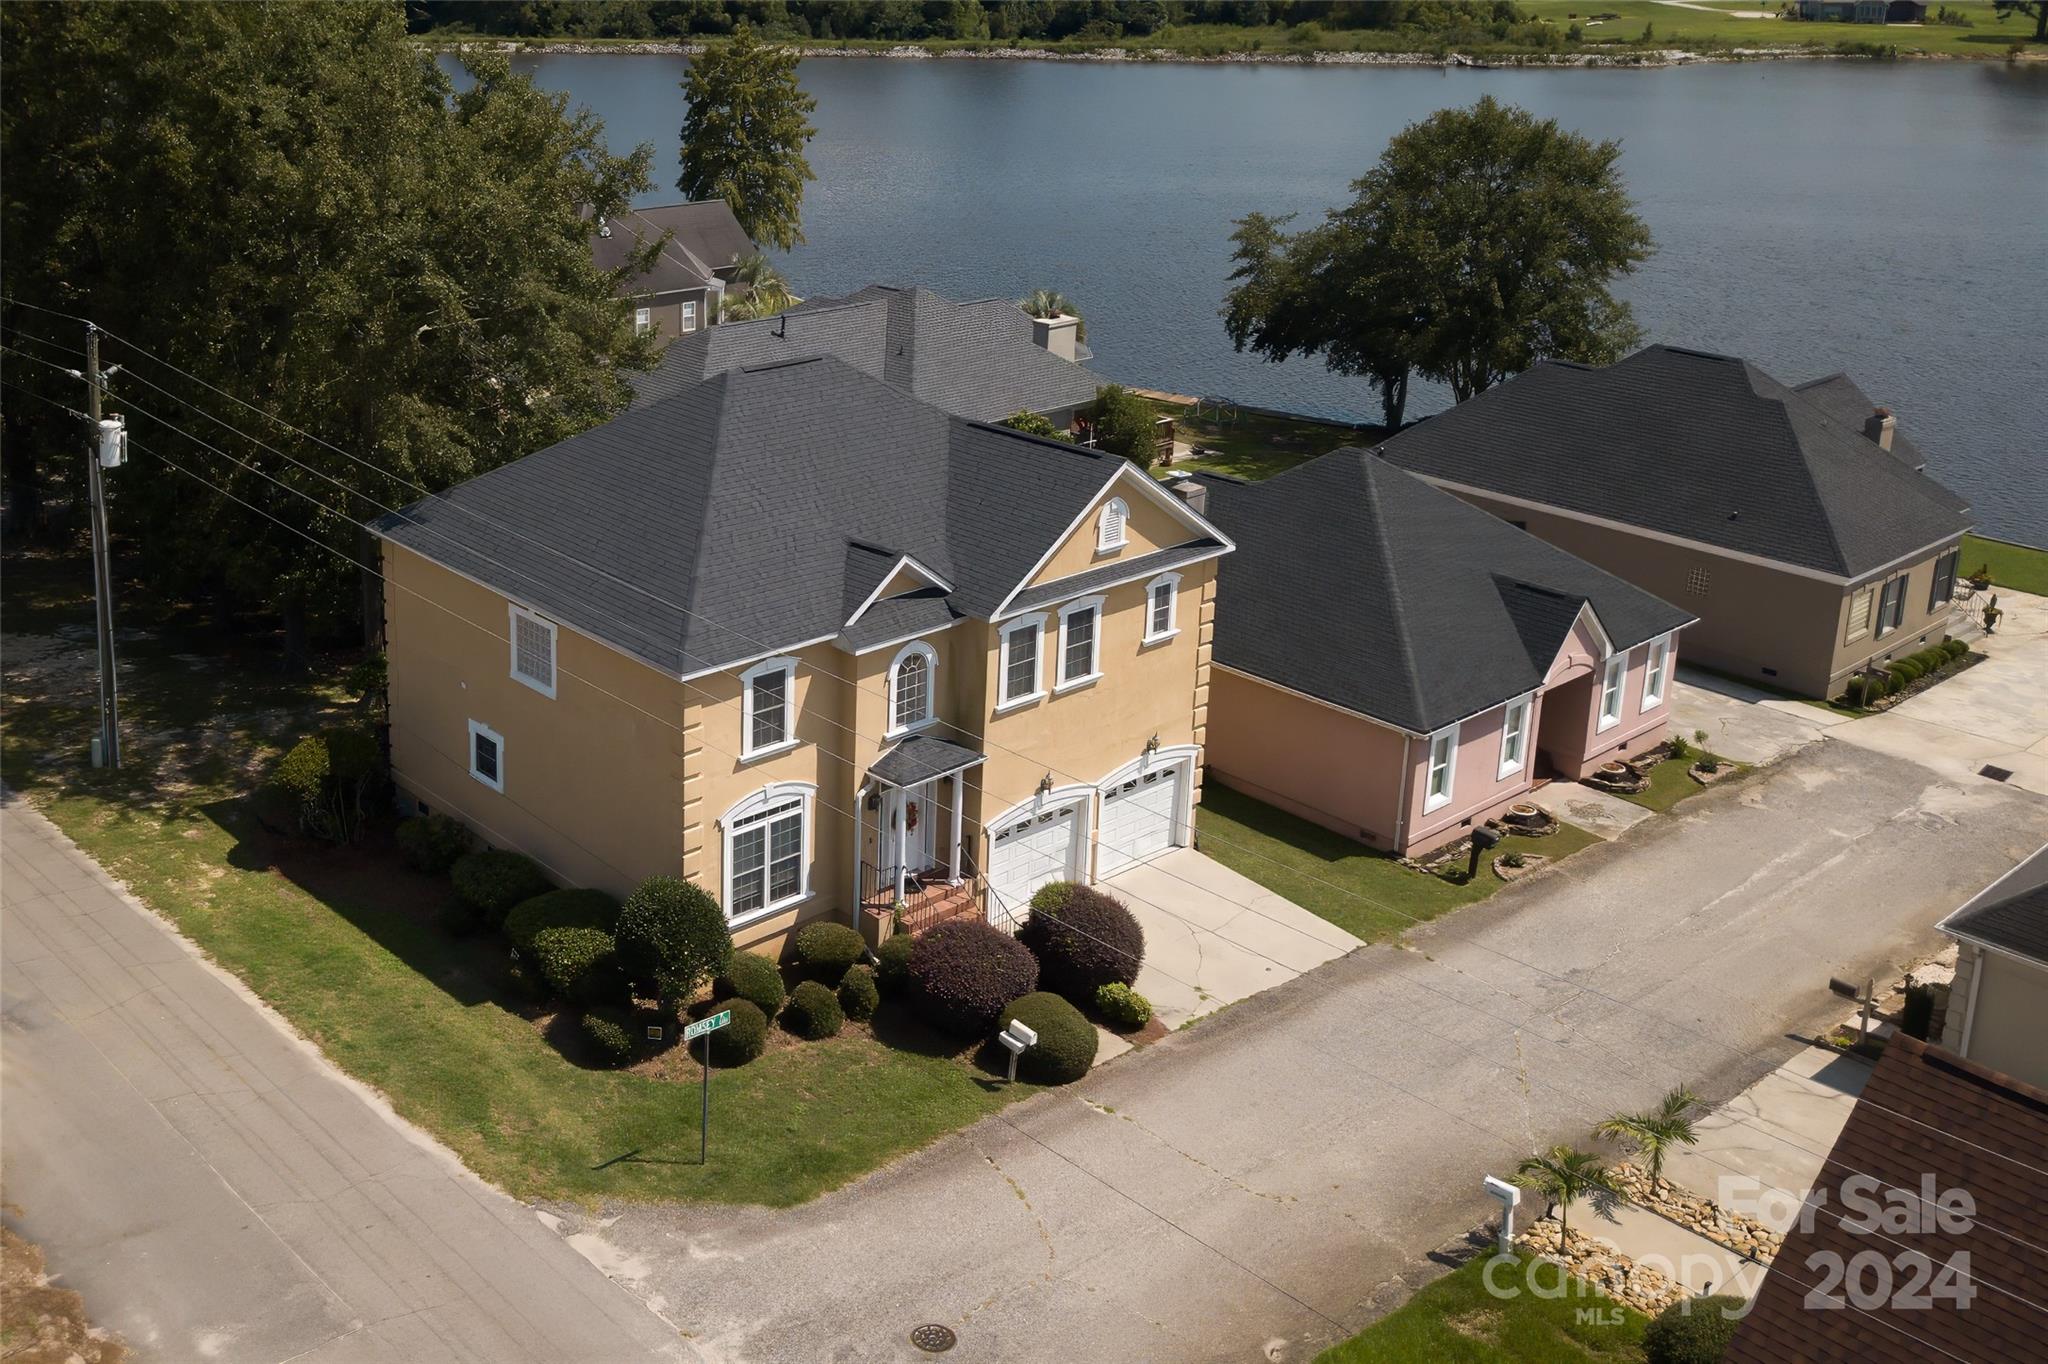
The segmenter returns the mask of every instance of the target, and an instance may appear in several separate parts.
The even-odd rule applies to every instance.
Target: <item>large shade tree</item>
[[[797,51],[759,40],[749,25],[741,23],[729,41],[711,46],[694,57],[682,85],[688,106],[681,133],[679,190],[691,199],[724,199],[751,239],[786,250],[803,241],[799,214],[805,183],[815,178],[803,150],[817,129],[808,121],[817,101],[802,91],[797,79]]]
[[[1445,109],[1395,135],[1374,167],[1353,184],[1353,202],[1328,213],[1324,222],[1289,236],[1286,219],[1254,213],[1239,221],[1235,236],[1236,281],[1223,313],[1233,343],[1276,360],[1319,353],[1336,372],[1364,376],[1374,384],[1390,425],[1400,421],[1412,373],[1446,384],[1461,402],[1545,356],[1602,364],[1618,358],[1642,339],[1628,306],[1609,291],[1614,278],[1631,272],[1653,249],[1648,228],[1634,212],[1618,171],[1619,143],[1592,141],[1487,96],[1468,109]]]
[[[605,420],[631,397],[621,371],[656,359],[590,255],[588,212],[616,212],[647,183],[648,150],[608,155],[597,123],[492,58],[473,58],[461,93],[408,39],[398,6],[354,3],[313,5],[25,5],[0,7],[8,79],[0,103],[0,148],[9,181],[0,217],[10,297],[96,321],[109,332],[102,359],[121,364],[108,406],[128,416],[135,454],[108,482],[116,532],[157,582],[232,609],[260,604],[283,612],[293,653],[304,651],[307,627],[347,625],[358,606],[358,523]],[[56,486],[82,466],[82,432],[56,408],[8,395],[10,491]],[[17,305],[4,318],[10,349],[75,365],[81,327]],[[83,386],[54,370],[10,356],[7,380],[79,408]],[[206,388],[206,384],[288,419],[301,436]],[[278,483],[325,502],[325,514]]]

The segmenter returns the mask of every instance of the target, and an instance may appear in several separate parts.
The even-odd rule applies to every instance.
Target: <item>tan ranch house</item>
[[[1482,511],[1363,450],[1346,447],[1257,484],[1204,474],[1176,486],[1238,545],[1221,568],[1208,743],[1211,779],[1378,848],[1412,856],[1455,840],[1500,814],[1547,778],[1580,779],[1604,763],[1649,750],[1666,736],[1679,633],[1693,623],[1691,615]]]
[[[1216,564],[1232,546],[1216,528],[1123,459],[958,418],[832,356],[726,371],[382,521],[393,778],[408,801],[461,818],[493,844],[529,852],[572,882],[623,894],[651,873],[688,876],[716,894],[741,946],[774,952],[798,924],[825,917],[885,930],[899,900],[913,929],[953,914],[985,912],[1002,923],[1046,880],[1095,878],[1189,840],[1201,779]]]
[[[1739,358],[1654,345],[1606,368],[1547,361],[1397,435],[1381,448],[1388,460],[1546,540],[1698,615],[1685,643],[1692,663],[1810,697],[1837,697],[1851,675],[1910,654],[1948,634],[1963,533],[1972,526],[1967,504],[1925,473],[1924,461],[1890,414],[1839,373],[1792,389]]]
[[[1947,917],[1937,927],[1959,945],[1956,972],[1951,987],[1940,1044],[1952,1053],[2036,1086],[2048,1089],[2048,847],[2043,848]]]

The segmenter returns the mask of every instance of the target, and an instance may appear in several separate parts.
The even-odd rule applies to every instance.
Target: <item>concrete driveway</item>
[[[1146,957],[1135,988],[1153,1004],[1156,1017],[1169,1029],[1280,984],[1363,945],[1356,937],[1193,849],[1181,847],[1104,881],[1105,888],[1127,904],[1145,931]]]

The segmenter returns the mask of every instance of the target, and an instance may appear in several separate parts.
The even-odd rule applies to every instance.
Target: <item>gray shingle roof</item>
[[[870,776],[890,786],[905,787],[918,785],[925,781],[976,766],[985,761],[985,755],[955,743],[927,735],[913,735],[903,740],[881,755],[869,769]]]
[[[1548,361],[1388,440],[1383,455],[1409,471],[1852,579],[1967,529],[1971,522],[1962,500],[1899,458],[1886,455],[1862,434],[1860,415],[1852,426],[1838,419],[1850,394],[1831,381],[1804,397],[1743,360],[1654,345],[1604,369]]]
[[[950,625],[962,615],[952,604],[949,594],[938,588],[927,588],[877,602],[856,622],[842,632],[845,646],[856,652],[889,642],[926,634]]]
[[[634,380],[640,402],[658,401],[712,375],[733,369],[816,355],[833,355],[950,413],[978,421],[998,421],[1018,411],[1054,412],[1089,403],[1105,380],[1077,364],[1055,357],[1032,340],[1031,320],[1011,301],[998,298],[958,303],[924,289],[874,285],[840,300],[811,300],[783,315],[751,321],[727,322],[678,338],[652,373]]]
[[[725,373],[377,521],[378,533],[671,673],[691,674],[838,635],[850,608],[873,589],[875,550],[908,553],[953,584],[952,612],[988,616],[1123,467],[1119,457],[952,418],[833,357]]]
[[[600,270],[616,270],[625,265],[629,254],[643,242],[658,238],[665,231],[673,235],[647,273],[635,276],[623,287],[626,293],[663,293],[701,287],[715,275],[756,250],[724,200],[707,200],[639,209],[628,209],[610,221],[610,236],[592,236],[593,259]]]
[[[1694,617],[1357,448],[1344,447],[1256,485],[1207,474],[1208,516],[1238,547],[1221,565],[1214,642],[1218,663],[1417,733],[1429,733],[1538,687],[1584,603],[1590,605],[1617,648],[1631,647],[1690,623]]]
[[[1115,561],[1018,594],[1004,614],[1012,615],[1076,597],[1122,581],[1144,578],[1221,554],[1226,548],[1221,541],[1208,536],[1132,558]]]
[[[2030,958],[2048,966],[2048,847],[2043,847],[1999,881],[1946,918],[1939,927],[1957,935]]]

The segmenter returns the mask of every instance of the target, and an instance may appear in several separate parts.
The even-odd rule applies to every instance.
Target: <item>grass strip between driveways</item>
[[[1405,867],[1393,857],[1212,781],[1205,786],[1196,819],[1202,852],[1210,857],[1368,942],[1392,939],[1417,923],[1486,898],[1505,885],[1484,863],[1474,881],[1466,885]],[[1504,839],[1488,858],[1514,852],[1557,859],[1601,840],[1584,830],[1565,823],[1554,834],[1536,839],[1517,835]]]
[[[1689,776],[1690,766],[1698,760],[1697,755],[1682,759],[1665,759],[1650,770],[1648,787],[1637,793],[1614,793],[1621,799],[1660,813],[1667,811],[1682,801],[1707,789],[1706,785]],[[1736,769],[1719,777],[1720,782],[1735,780],[1744,765],[1720,757],[1723,769]]]
[[[1486,1276],[1490,1258],[1483,1255],[1421,1289],[1406,1304],[1357,1335],[1318,1354],[1315,1364],[1600,1364],[1633,1364],[1641,1359],[1641,1340],[1649,1319],[1549,1263],[1538,1264],[1515,1257],[1493,1269],[1492,1282],[1503,1294],[1490,1292]]]
[[[1962,541],[1961,573],[1970,574],[1987,565],[1993,586],[2048,597],[2048,550],[1966,534]]]

